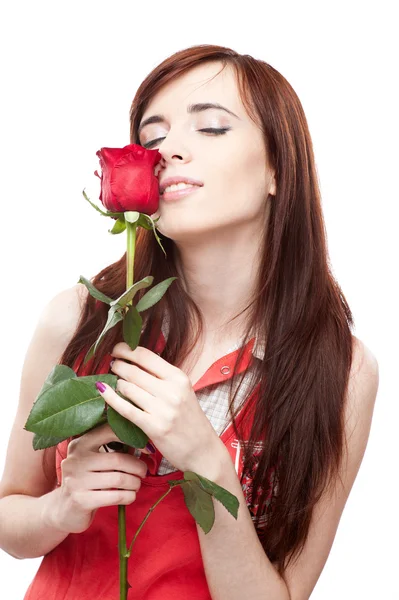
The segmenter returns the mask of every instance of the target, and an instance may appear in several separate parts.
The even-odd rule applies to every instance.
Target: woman
[[[135,281],[151,273],[155,283],[173,275],[178,277],[164,297],[149,313],[138,348],[134,352],[122,341],[121,328],[114,327],[91,362],[82,369],[82,357],[102,330],[106,317],[106,306],[95,301],[81,284],[60,293],[46,306],[27,353],[23,370],[20,401],[1,487],[1,547],[18,558],[46,555],[25,598],[117,598],[117,504],[128,504],[128,539],[132,538],[148,509],[168,488],[168,480],[180,479],[184,470],[193,470],[231,491],[241,502],[237,521],[216,501],[214,526],[206,536],[185,508],[182,491],[177,487],[155,510],[136,541],[129,566],[130,597],[155,600],[167,598],[229,599],[270,597],[276,600],[304,600],[309,598],[329,554],[345,503],[365,452],[378,385],[378,365],[374,355],[351,332],[353,318],[342,291],[330,272],[320,197],[311,140],[301,103],[289,83],[269,64],[218,46],[200,45],[176,53],[153,70],[139,87],[131,108],[131,142],[160,151],[162,158],[155,171],[160,183],[159,228],[167,255],[166,260],[151,232],[140,228],[136,248]],[[41,452],[31,450],[32,435],[22,427],[46,376],[57,361],[73,367],[78,374],[114,372],[118,377],[117,389],[143,409],[134,408],[107,386],[100,388],[107,403],[145,430],[156,449],[154,454],[105,452],[108,443],[118,440],[107,424],[46,452],[42,465]],[[93,277],[94,286],[115,299],[125,290],[125,256]]]

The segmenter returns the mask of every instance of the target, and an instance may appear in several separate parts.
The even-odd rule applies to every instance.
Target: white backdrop
[[[138,85],[154,66],[175,51],[201,42],[225,45],[269,62],[289,80],[302,101],[313,139],[333,269],[355,316],[355,335],[369,347],[379,361],[380,385],[366,454],[340,522],[333,547],[311,600],[398,599],[397,567],[398,555],[397,465],[398,393],[395,377],[398,367],[398,295],[396,281],[398,270],[398,125],[397,60],[397,25],[393,16],[394,2],[261,2],[247,1],[241,8],[230,2],[153,2],[147,5],[121,1],[15,2],[4,3],[0,16],[0,36],[2,67],[0,104],[1,134],[1,291],[3,388],[1,396],[0,443],[0,470],[4,468],[8,438],[18,402],[19,381],[25,353],[41,310],[54,295],[77,282],[81,273],[89,278],[125,251],[125,236],[112,236],[106,232],[113,222],[98,216],[81,195],[84,187],[97,202],[99,181],[92,173],[99,166],[95,153],[101,146],[120,147],[129,143],[129,107]],[[17,560],[0,550],[1,596],[10,600],[21,600],[42,559]]]

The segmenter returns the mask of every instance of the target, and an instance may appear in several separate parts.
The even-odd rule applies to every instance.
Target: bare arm
[[[59,491],[55,489],[56,475],[54,471],[52,480],[47,479],[43,471],[42,462],[43,451],[34,451],[32,447],[33,434],[23,429],[32,406],[48,374],[57,363],[74,332],[78,322],[84,296],[83,286],[79,284],[57,294],[43,310],[27,350],[21,375],[19,404],[9,440],[5,466],[0,486],[0,547],[15,558],[26,558],[42,556],[60,543],[69,533],[58,530],[46,520],[48,504]],[[55,449],[51,448],[48,452],[50,460],[54,463]]]
[[[56,489],[40,497],[34,497],[23,494],[12,494],[0,499],[0,545],[3,550],[12,556],[19,559],[40,557],[48,553],[65,539],[69,533],[55,528],[46,518],[49,513],[49,505],[54,505],[54,498],[48,497],[60,492]]]
[[[229,490],[238,497],[241,507],[236,522],[218,501],[214,502],[215,512],[215,525],[206,536],[198,524],[197,529],[208,584],[214,600],[251,598],[251,600],[269,598],[275,600],[308,600],[320,576],[332,546],[343,510],[361,464],[367,444],[379,382],[378,362],[365,344],[354,338],[354,357],[350,375],[348,399],[345,414],[346,432],[348,439],[348,453],[345,457],[342,474],[343,488],[337,480],[335,489],[325,496],[316,506],[306,543],[298,559],[288,567],[283,580],[264,552],[256,533],[249,513],[245,508],[245,503],[240,484],[230,459],[226,459],[222,465],[216,462],[197,471],[201,474]]]
[[[213,501],[215,513],[215,521],[211,531],[206,534],[197,523],[197,529],[206,577],[213,600],[248,598],[252,600],[290,600],[289,592],[286,584],[273,565],[268,559],[259,540],[249,512],[246,507],[246,501],[231,458],[226,451],[226,458],[220,462],[215,461],[209,469],[199,469],[198,473],[210,479],[225,488],[238,498],[240,505],[237,521],[232,517],[219,501]]]
[[[22,372],[20,400],[9,442],[6,465],[0,487],[0,547],[15,558],[29,558],[38,557],[48,553],[62,542],[69,533],[81,533],[90,526],[99,507],[133,503],[147,469],[145,462],[128,453],[100,452],[103,445],[118,438],[107,423],[95,428],[68,443],[67,457],[61,461],[61,486],[56,488],[55,449],[51,448],[52,458],[52,474],[47,478],[42,467],[42,451],[34,451],[32,447],[33,434],[23,428],[33,403],[51,369],[57,363],[76,328],[80,316],[81,300],[79,285],[60,293],[50,302],[40,319],[27,352]]]

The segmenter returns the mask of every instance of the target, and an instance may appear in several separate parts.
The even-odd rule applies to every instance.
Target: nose
[[[162,156],[159,162],[155,165],[154,174],[157,178],[159,176],[160,172],[166,168],[168,164],[172,164],[179,160],[179,163],[188,162],[190,158],[188,154],[183,156],[182,154],[172,154],[168,155],[168,153],[163,151],[162,149],[158,149]]]
[[[162,157],[160,161],[160,166],[165,166],[169,163],[183,162],[187,162],[191,160],[191,153],[189,148],[185,141],[184,132],[179,129],[173,129],[171,128],[165,138],[161,142],[158,147],[158,151],[161,153]]]
[[[164,164],[170,160],[173,160],[177,158],[177,159],[181,161],[184,160],[183,155],[184,154],[178,154],[167,151],[165,151],[161,149],[159,149],[159,151],[162,155],[162,157],[160,161],[160,164]]]

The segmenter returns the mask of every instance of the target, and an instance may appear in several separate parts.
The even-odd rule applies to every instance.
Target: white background
[[[93,201],[98,201],[98,180],[92,173],[99,166],[95,153],[101,146],[120,147],[129,143],[129,107],[139,83],[156,65],[173,52],[198,43],[225,45],[270,63],[290,81],[304,106],[313,140],[322,195],[332,266],[355,317],[355,335],[369,347],[379,361],[380,384],[367,451],[342,517],[330,555],[311,600],[398,599],[397,566],[398,513],[397,480],[398,388],[396,378],[399,360],[397,347],[398,315],[398,106],[397,22],[393,17],[394,2],[270,2],[237,4],[226,2],[105,2],[6,2],[0,14],[1,72],[1,199],[1,363],[3,367],[0,430],[0,470],[4,467],[8,437],[18,402],[19,380],[26,350],[41,310],[54,295],[77,282],[81,273],[89,278],[122,255],[125,249],[125,236],[112,236],[106,232],[114,222],[98,216],[81,195],[84,187]],[[42,559],[19,561],[0,551],[1,595],[9,600],[21,600]]]

